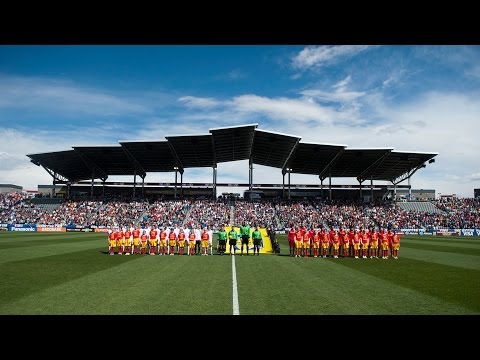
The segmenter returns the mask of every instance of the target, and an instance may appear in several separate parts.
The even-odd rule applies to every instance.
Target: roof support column
[[[253,163],[251,158],[249,161],[249,190],[252,190],[253,176]]]
[[[370,202],[373,203],[373,179],[371,179],[371,197]]]
[[[134,184],[133,189],[133,198],[135,198],[136,194],[136,175],[137,177],[136,167],[134,170],[134,182],[133,186]]]
[[[282,172],[283,181],[282,184],[283,182],[282,191],[282,199],[285,199],[285,173]]]
[[[213,167],[213,184],[212,195],[213,199],[216,199],[216,191],[217,175],[217,168],[215,167]]]
[[[363,198],[362,195],[362,183],[359,179],[359,195],[361,202]]]
[[[142,199],[146,198],[145,197],[144,190],[144,182],[145,176],[140,177],[142,178]]]
[[[329,199],[331,202],[332,198],[332,194],[331,183],[331,171],[329,174]]]
[[[69,181],[67,184],[67,199],[70,199],[70,187],[71,185]]]
[[[105,195],[105,181],[106,180],[102,179],[102,196],[104,199]]]
[[[290,178],[291,173],[291,169],[288,169],[288,198],[290,201],[291,197],[291,176]]]
[[[323,202],[323,178],[320,177],[321,183],[321,196]]]
[[[91,200],[93,200],[93,196],[94,184],[94,172],[92,171],[91,187]]]
[[[178,167],[175,167],[175,177],[174,194],[174,199],[178,198],[177,197],[177,183],[178,171]]]
[[[53,185],[51,194],[52,198],[55,197],[55,179],[57,174],[55,171],[53,178]]]
[[[408,179],[409,194],[409,202],[411,199],[412,194],[411,190],[410,178],[410,176]]]
[[[183,172],[184,174],[183,170],[181,173],[180,171],[181,176],[180,191],[180,196],[183,200]]]

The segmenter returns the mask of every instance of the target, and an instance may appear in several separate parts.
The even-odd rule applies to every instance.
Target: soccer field
[[[280,315],[293,314],[309,315],[366,314],[480,314],[480,239],[475,237],[402,237],[398,260],[339,258],[293,258],[288,256],[288,246],[284,235],[279,236],[282,251],[280,255],[241,256],[108,256],[106,234],[62,233],[23,233],[1,232],[0,240],[0,314],[199,314],[203,315],[260,314]],[[233,304],[238,298],[238,308]],[[236,276],[231,278],[234,267]]]

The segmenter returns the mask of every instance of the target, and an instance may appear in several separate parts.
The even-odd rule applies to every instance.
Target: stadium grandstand
[[[44,168],[53,177],[53,185],[42,185],[40,197],[35,197],[15,188],[0,197],[0,222],[4,227],[8,224],[36,224],[50,226],[78,226],[83,228],[120,226],[129,224],[146,227],[153,224],[191,228],[206,227],[216,230],[225,224],[239,224],[245,222],[282,231],[294,224],[310,227],[369,227],[430,231],[447,228],[477,228],[479,224],[479,201],[474,199],[461,199],[445,197],[435,201],[435,190],[412,190],[410,185],[400,185],[402,181],[408,180],[420,169],[433,162],[437,153],[395,151],[391,148],[348,148],[344,145],[301,142],[301,137],[258,129],[257,123],[239,126],[210,129],[208,134],[196,135],[166,136],[164,141],[119,141],[119,145],[97,146],[73,146],[73,150],[27,155],[33,163]],[[216,182],[218,163],[248,159],[249,167],[249,184],[220,184]],[[253,184],[253,163],[277,168],[283,176],[283,184]],[[212,183],[183,183],[184,168],[212,167]],[[148,172],[175,172],[175,183],[145,183]],[[249,187],[243,200],[237,194],[227,193],[217,199],[215,190],[219,186]],[[290,184],[291,173],[316,175],[321,184]],[[335,177],[352,177],[357,179],[359,185],[331,185],[331,179]],[[107,182],[108,176],[133,175],[133,182]],[[388,182],[392,185],[373,184],[378,181]]]

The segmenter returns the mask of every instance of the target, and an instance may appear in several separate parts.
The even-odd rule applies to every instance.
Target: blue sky
[[[480,187],[480,148],[477,131],[480,121],[480,46],[181,46],[0,46],[0,183],[13,183],[34,190],[38,184],[51,184],[51,178],[43,169],[30,163],[27,154],[71,149],[72,144],[117,144],[119,140],[160,139],[173,134],[206,134],[209,128],[254,123],[261,129],[301,135],[302,141],[345,144],[351,147],[393,147],[397,150],[439,152],[436,162],[417,172],[411,182],[413,188],[436,189],[437,193],[455,193],[461,196],[473,197],[473,188]],[[219,164],[218,182],[248,182],[248,162]],[[253,182],[282,182],[280,170],[256,166]],[[211,169],[187,169],[184,176],[186,182],[211,182]],[[173,181],[173,173],[147,174],[146,181]],[[317,184],[319,177],[293,174],[292,182]],[[355,183],[354,179],[334,179],[333,184]],[[115,180],[130,178],[110,177]]]

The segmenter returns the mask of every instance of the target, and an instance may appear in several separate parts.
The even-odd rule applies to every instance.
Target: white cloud
[[[178,99],[178,101],[183,102],[186,107],[193,108],[211,108],[217,106],[220,102],[212,98],[199,97],[189,96],[183,96]]]
[[[480,181],[480,172],[476,172],[478,173],[474,173],[470,175],[470,180],[473,181]]]
[[[372,47],[367,45],[342,45],[332,46],[329,45],[325,46],[309,46],[305,48],[293,57],[292,63],[294,68],[299,69],[306,69],[321,66],[335,62],[343,58],[353,56]]]
[[[107,116],[146,115],[152,113],[152,109],[160,103],[172,100],[168,94],[147,92],[140,94],[115,93],[109,90],[79,85],[71,81],[49,78],[0,75],[0,109],[19,109],[23,111],[30,110],[34,112],[52,112],[66,116],[98,115],[103,117]]]

